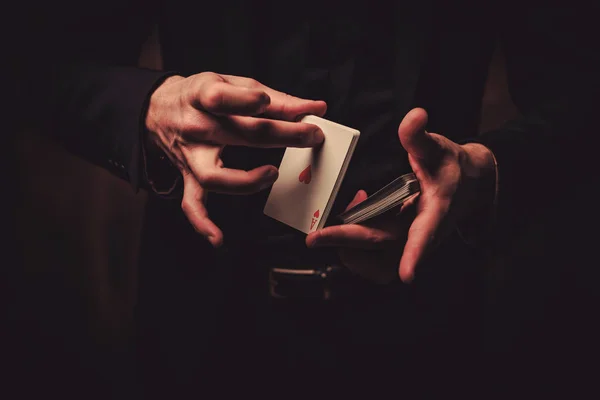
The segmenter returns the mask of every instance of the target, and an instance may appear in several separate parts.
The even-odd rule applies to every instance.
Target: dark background
[[[10,317],[3,331],[9,333],[3,343],[10,350],[17,334],[17,342],[25,344],[29,350],[23,358],[18,351],[11,353],[9,368],[20,378],[23,385],[35,385],[46,369],[53,369],[62,362],[74,362],[89,357],[111,357],[120,351],[127,351],[132,332],[132,315],[136,297],[136,267],[147,192],[133,193],[129,184],[112,176],[107,172],[73,156],[34,132],[18,132],[14,146],[15,162],[9,167],[18,173],[12,196],[18,200],[9,215],[16,220],[16,230],[9,244],[17,258],[18,274],[6,276],[4,294],[9,293],[6,309]],[[530,349],[522,358],[509,359],[500,369],[505,372],[530,357],[543,362],[543,358],[554,359],[562,352],[569,352],[578,347],[569,336],[569,343],[545,343],[543,330],[552,325],[536,323],[543,317],[556,320],[555,328],[569,330],[564,324],[574,324],[575,329],[593,325],[595,317],[586,310],[568,310],[559,315],[573,316],[570,321],[556,315],[556,305],[562,303],[560,289],[545,288],[540,295],[522,296],[540,289],[539,272],[544,270],[542,255],[552,250],[545,247],[544,234],[548,228],[547,223],[539,222],[521,238],[512,255],[492,261],[494,274],[489,277],[488,300],[495,311],[490,313],[491,341],[505,339],[491,345],[499,354],[509,354],[517,346]],[[488,130],[515,116],[516,112],[506,88],[503,58],[500,51],[496,51],[490,71],[483,102],[480,131]],[[160,51],[153,36],[140,56],[140,66],[161,68]],[[525,264],[538,265],[531,272],[518,276],[505,276],[503,266],[516,260]],[[47,363],[30,368],[36,361],[27,358],[44,353]],[[590,355],[587,349],[578,349],[583,359]],[[81,371],[82,376],[97,374],[95,370]],[[12,391],[6,398],[19,398]],[[93,355],[90,349],[102,349]],[[514,286],[519,279],[525,283]],[[568,213],[575,211],[571,205]]]

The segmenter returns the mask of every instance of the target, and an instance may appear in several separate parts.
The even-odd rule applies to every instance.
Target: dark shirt
[[[425,106],[429,113],[429,129],[459,141],[476,135],[486,73],[495,36],[499,36],[505,49],[511,94],[523,117],[484,135],[481,141],[494,151],[499,162],[500,188],[498,238],[510,243],[521,225],[542,208],[539,195],[555,184],[577,178],[580,188],[594,167],[588,165],[586,156],[595,146],[581,146],[595,128],[598,86],[595,14],[549,5],[533,7],[525,1],[516,8],[509,2],[426,2],[398,2],[375,11],[352,2],[308,2],[292,12],[276,1],[191,2],[166,2],[160,12],[165,68],[188,74],[211,71],[254,77],[275,88],[299,96],[325,99],[329,104],[328,118],[361,130],[362,136],[333,214],[347,203],[357,188],[365,188],[369,193],[404,170],[407,162],[396,137],[396,126],[411,105]],[[138,131],[143,104],[162,73],[136,70],[136,52],[153,20],[152,5],[140,1],[124,2],[108,1],[63,12],[55,2],[37,7],[38,15],[53,15],[31,24],[23,23],[21,37],[30,42],[18,50],[26,64],[14,74],[26,87],[18,108],[24,121],[33,121],[72,151],[138,186],[140,168]],[[301,235],[261,214],[267,192],[253,196],[209,196],[210,216],[224,229],[234,268],[221,268],[208,244],[194,232],[180,210],[180,202],[152,198],[145,223],[140,288],[140,318],[146,321],[145,335],[164,333],[194,367],[201,360],[210,361],[190,350],[190,343],[210,348],[216,335],[227,333],[222,343],[263,352],[252,340],[252,330],[263,323],[244,302],[256,301],[256,310],[266,309],[265,276],[251,269],[253,260],[266,266],[248,250],[257,242],[266,242],[279,253],[268,263],[301,263],[308,257]],[[392,348],[414,343],[395,334],[413,325],[392,301],[357,301],[356,310],[381,318],[363,319],[350,310],[336,337],[317,323],[317,341],[343,337],[353,352],[340,351],[356,363],[355,350],[378,354],[357,343],[393,344]],[[462,350],[454,339],[468,342],[477,318],[456,321],[455,315],[481,302],[466,295],[465,285],[456,285],[457,270],[470,264],[462,257],[440,252],[434,279],[419,279],[415,283],[435,284],[435,295],[418,304],[441,304],[443,319],[461,330],[446,348]],[[229,167],[249,168],[266,162],[277,163],[282,152],[228,148],[223,158]],[[393,26],[393,61],[386,58],[385,41],[369,39]],[[299,334],[299,341],[293,339],[294,324],[277,337],[306,344],[310,335]],[[388,107],[386,80],[393,80],[395,106]],[[234,321],[232,329],[214,328],[224,320]],[[394,330],[375,320],[406,325]],[[225,298],[232,305],[225,312],[217,305]],[[334,313],[323,319],[344,319],[344,313]],[[419,43],[419,33],[427,33],[427,44]],[[273,320],[282,325],[287,310]],[[271,338],[273,330],[266,328],[260,336]],[[234,290],[220,290],[236,279]],[[31,17],[30,9],[12,14]],[[461,250],[450,241],[445,250]],[[565,256],[564,268],[575,265]],[[284,346],[285,351],[297,351],[297,346]],[[514,274],[522,279],[524,272],[517,268]],[[555,161],[558,154],[564,155],[564,162]],[[555,230],[553,217],[547,228]],[[236,364],[242,361],[232,350]],[[249,295],[235,297],[244,289]],[[150,337],[148,348],[156,348]],[[417,10],[430,4],[431,10]],[[565,270],[561,277],[574,274]],[[381,103],[369,101],[381,97]]]
[[[321,9],[316,15],[305,13],[284,16],[276,15],[276,6],[272,5],[270,13],[266,4],[255,6],[249,13],[254,19],[240,21],[234,18],[233,23],[243,23],[255,37],[245,39],[249,42],[243,61],[222,66],[213,64],[209,55],[204,53],[198,39],[179,31],[171,33],[177,42],[165,43],[165,48],[179,47],[179,53],[165,52],[165,67],[170,70],[181,70],[188,75],[210,69],[240,75],[249,75],[274,88],[301,97],[328,101],[327,118],[360,130],[361,136],[353,159],[329,219],[332,224],[336,215],[341,212],[359,189],[364,189],[371,193],[395,177],[408,170],[406,155],[399,143],[397,136],[398,119],[395,114],[394,87],[394,7],[390,4],[377,8],[359,4],[341,9],[334,7]],[[211,194],[209,198],[209,211],[216,222],[224,231],[227,244],[234,247],[258,241],[273,263],[272,250],[285,255],[280,262],[304,264],[306,257],[322,260],[323,254],[305,249],[303,234],[263,215],[263,208],[268,194],[267,190],[256,195],[240,197]],[[267,163],[279,165],[284,150],[264,150],[230,147],[225,149],[223,158],[227,166],[249,169]]]

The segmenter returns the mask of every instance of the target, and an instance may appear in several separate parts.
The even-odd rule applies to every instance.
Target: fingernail
[[[260,104],[259,109],[260,112],[265,112],[270,104],[270,98],[266,93],[262,92],[261,91],[259,103]]]
[[[325,137],[321,129],[316,129],[318,130],[313,131],[311,135],[311,143],[313,143],[315,145],[319,145],[323,143],[325,139]]]
[[[278,178],[279,172],[277,168],[274,167],[268,171],[265,175],[263,179],[262,183],[259,190],[263,190],[268,188],[272,186]]]
[[[263,91],[261,91],[259,97],[260,95],[260,102],[268,105],[269,103],[270,105],[270,96],[266,93]]]
[[[207,238],[208,242],[209,241],[213,247],[218,248],[222,246],[222,241],[219,241],[216,236],[212,235],[208,235]]]
[[[404,277],[400,276],[401,281],[406,284],[411,284],[414,278],[414,275],[412,274],[409,275]]]
[[[274,167],[273,167],[266,174],[264,179],[271,184],[277,180],[279,173],[278,169]]]

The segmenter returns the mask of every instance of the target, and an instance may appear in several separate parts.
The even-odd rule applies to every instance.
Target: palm
[[[398,217],[389,217],[394,211],[381,216],[362,225],[354,226],[358,230],[368,230],[373,237],[379,237],[376,244],[371,248],[352,247],[342,246],[338,248],[338,255],[341,263],[354,273],[378,283],[387,283],[397,278],[397,269],[406,239],[406,231],[414,216],[414,203],[417,198],[412,198],[400,210],[396,210]],[[349,209],[365,200],[367,196],[365,192],[359,191],[351,203],[346,207]]]
[[[308,246],[338,246],[341,260],[345,265],[364,276],[379,281],[389,281],[390,277],[399,275],[404,281],[412,279],[416,265],[422,261],[426,252],[432,248],[446,234],[455,213],[453,205],[461,181],[460,154],[460,146],[439,135],[424,132],[427,116],[424,110],[412,110],[400,124],[398,135],[403,146],[408,152],[410,164],[421,186],[421,193],[404,204],[399,217],[382,216],[386,221],[372,222],[363,226],[351,225],[332,227],[312,233],[307,239]],[[349,207],[359,203],[366,198],[365,192],[359,192]]]

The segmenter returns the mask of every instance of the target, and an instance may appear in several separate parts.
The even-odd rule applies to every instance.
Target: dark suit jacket
[[[496,4],[474,5],[448,5],[428,1],[412,7],[402,2],[386,11],[396,23],[385,32],[385,41],[362,43],[361,35],[367,28],[370,7],[329,2],[318,4],[319,13],[288,13],[267,1],[252,4],[237,0],[222,4],[167,4],[110,1],[102,6],[72,7],[68,13],[58,5],[46,10],[42,5],[25,26],[26,36],[36,42],[20,48],[30,70],[17,63],[19,72],[27,76],[23,99],[37,98],[36,122],[53,128],[57,138],[76,153],[130,181],[135,188],[144,186],[140,165],[140,115],[150,94],[165,73],[134,68],[139,48],[154,23],[160,24],[166,69],[187,74],[208,70],[254,76],[281,90],[300,95],[325,98],[330,101],[329,117],[344,122],[353,120],[348,114],[348,100],[356,74],[352,65],[345,69],[340,64],[352,64],[364,48],[396,47],[395,66],[390,85],[396,87],[395,114],[398,120],[412,106],[425,106],[431,116],[429,129],[461,141],[476,136],[481,97],[489,59],[495,41],[499,39],[507,56],[511,94],[524,117],[478,139],[493,149],[501,166],[501,222],[507,226],[517,223],[516,212],[532,210],[528,199],[536,202],[538,191],[547,183],[540,172],[560,163],[553,162],[590,123],[598,81],[593,72],[598,58],[590,46],[594,23],[586,23],[595,10],[573,10],[564,6],[531,7]],[[393,176],[407,164],[395,154],[394,131],[387,138],[362,138],[355,163],[370,165],[368,173],[355,171],[356,178],[349,178],[348,187],[368,187],[373,176]],[[37,64],[46,54],[57,61],[53,66]],[[306,86],[308,72],[315,75],[309,83],[321,87],[316,91]],[[362,151],[375,143],[382,146],[378,152]],[[391,145],[389,157],[380,153]],[[374,162],[383,173],[373,173]]]
[[[359,187],[372,191],[409,168],[395,130],[403,115],[414,106],[426,107],[430,115],[429,130],[445,134],[456,141],[481,141],[495,152],[499,167],[498,241],[503,249],[531,217],[545,208],[543,193],[564,179],[588,180],[588,143],[598,96],[598,53],[592,45],[592,10],[577,10],[556,6],[538,7],[500,3],[399,2],[389,8],[375,9],[370,5],[312,1],[292,13],[274,1],[193,3],[107,2],[61,12],[60,6],[38,13],[28,36],[39,42],[26,48],[16,74],[22,78],[23,120],[51,128],[55,137],[72,151],[130,181],[134,189],[145,186],[140,159],[141,119],[150,94],[166,73],[135,68],[139,45],[155,22],[159,24],[166,70],[190,75],[205,70],[255,77],[268,85],[295,95],[328,100],[328,117],[373,134],[363,134],[336,206],[339,211]],[[224,229],[231,251],[226,257],[216,253],[194,235],[181,214],[178,202],[154,199],[149,206],[145,254],[146,262],[155,266],[145,279],[157,289],[148,296],[146,311],[158,326],[190,327],[177,321],[188,319],[194,307],[168,308],[156,290],[173,296],[170,305],[210,303],[227,291],[214,290],[216,285],[198,283],[234,281],[232,292],[248,291],[246,301],[264,285],[256,277],[261,263],[299,263],[327,256],[315,253],[291,252],[302,239],[261,216],[265,193],[246,198],[213,196],[209,204],[211,215]],[[492,50],[498,41],[503,47],[507,62],[511,95],[523,117],[477,137],[481,100]],[[217,306],[203,316],[202,329],[178,329],[182,353],[187,352],[187,342],[200,341],[222,334],[210,327],[224,314]],[[232,149],[223,156],[230,166],[245,168],[279,159],[281,152]],[[372,115],[365,100],[361,112],[351,112],[361,91],[383,91],[371,78],[382,75],[394,92],[391,102],[378,102]],[[276,259],[255,249],[283,235],[290,238]],[[222,256],[236,266],[227,272],[215,267]],[[52,66],[35,63],[47,55],[56,60]],[[249,254],[259,260],[258,267],[249,268]],[[165,268],[177,278],[164,280]],[[365,63],[374,53],[380,63]],[[249,329],[243,322],[228,325]],[[182,232],[176,243],[171,232]],[[452,262],[447,270],[462,267]],[[300,329],[288,326],[282,333]],[[304,339],[316,333],[299,333]],[[35,119],[30,113],[33,98]],[[387,308],[384,319],[393,313]]]

